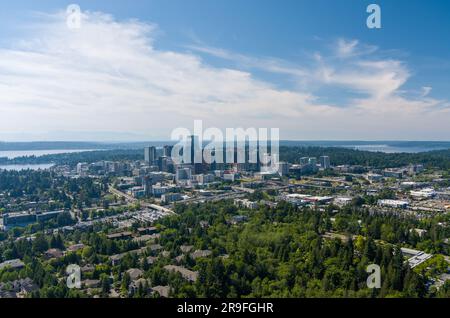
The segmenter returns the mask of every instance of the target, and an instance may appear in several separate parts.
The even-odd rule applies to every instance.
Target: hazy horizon
[[[6,141],[0,140],[0,144],[48,144],[52,143],[61,144],[104,144],[108,145],[119,144],[125,144],[154,143],[176,143],[177,141],[166,139],[168,140],[158,139],[150,139],[146,140],[128,140],[124,141],[112,140],[34,140],[12,141]],[[280,143],[290,143],[288,142],[297,143],[353,143],[370,143],[374,144],[385,143],[422,143],[450,143],[450,140],[381,140],[341,139],[302,139],[280,139]],[[209,140],[204,140],[204,142],[211,141]]]

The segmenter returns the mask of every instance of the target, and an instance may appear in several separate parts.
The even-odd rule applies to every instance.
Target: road
[[[181,203],[188,204],[207,202],[214,202],[223,200],[236,199],[242,198],[249,194],[255,191],[251,189],[245,189],[238,187],[232,187],[234,192],[210,196],[203,196],[185,200],[179,202]],[[140,203],[141,206],[167,213],[174,214],[173,210],[157,205],[144,202],[137,199],[117,189],[110,185],[109,188],[110,193],[114,194],[120,197],[124,197],[128,202],[135,203]],[[314,187],[325,188],[329,188],[327,187],[310,185],[300,184],[273,184],[258,190],[286,190],[290,188]],[[172,207],[173,205],[169,206]]]
[[[109,188],[109,192],[120,197],[124,197],[126,201],[133,203],[138,203],[143,207],[163,212],[170,214],[177,214],[172,210],[155,204],[151,204],[137,199],[117,189],[110,185],[109,184],[108,190]]]
[[[247,193],[240,192],[242,193],[229,193],[223,194],[207,197],[200,197],[181,201],[181,203],[186,203],[188,204],[206,202],[212,202],[224,200],[235,199],[246,197]]]

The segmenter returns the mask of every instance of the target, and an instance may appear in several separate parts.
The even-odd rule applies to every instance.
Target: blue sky
[[[176,127],[192,125],[193,119],[203,119],[207,125],[223,128],[235,125],[250,127],[280,127],[282,139],[385,139],[450,140],[449,92],[450,60],[450,3],[446,1],[378,1],[344,0],[340,1],[206,0],[123,1],[113,0],[76,1],[86,15],[86,28],[74,35],[60,30],[64,17],[64,10],[70,2],[21,0],[2,5],[0,13],[0,52],[4,65],[0,64],[0,95],[8,95],[0,103],[5,111],[0,123],[5,128],[0,140],[41,139],[106,139],[109,134],[119,139],[160,139],[170,135],[170,131]],[[380,4],[382,11],[382,30],[371,30],[366,27],[366,6],[371,3]],[[104,81],[97,79],[120,68],[120,76]],[[97,45],[110,48],[115,54],[101,54]],[[110,25],[118,35],[116,40],[107,30]],[[74,75],[74,71],[80,63],[85,70]],[[30,76],[42,77],[39,82],[30,80]],[[82,79],[84,84],[77,84],[76,79]],[[73,89],[60,89],[62,84]],[[24,126],[14,124],[20,119]],[[115,86],[126,89],[118,92]],[[88,85],[89,80],[99,86]]]

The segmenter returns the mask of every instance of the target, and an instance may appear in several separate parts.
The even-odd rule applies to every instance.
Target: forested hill
[[[117,149],[115,150],[109,150],[87,151],[74,153],[52,154],[40,156],[38,157],[34,156],[20,157],[12,159],[0,158],[0,164],[45,164],[47,163],[75,165],[80,162],[84,162],[91,163],[99,161],[110,161],[133,160],[144,160],[144,153],[143,149]]]
[[[286,161],[292,163],[298,163],[301,157],[319,157],[323,155],[329,155],[332,165],[345,165],[343,164],[370,166],[376,168],[387,168],[404,166],[410,164],[417,164],[421,163],[428,166],[438,167],[444,169],[450,169],[450,149],[417,153],[389,153],[362,151],[338,147],[333,148],[315,147],[288,147],[282,146],[280,149],[280,156],[282,161]]]
[[[376,168],[385,168],[405,166],[409,164],[417,164],[421,163],[427,166],[437,167],[446,170],[450,170],[450,149],[418,153],[389,153],[362,151],[338,147],[294,147],[280,146],[280,160],[298,164],[301,157],[319,157],[323,155],[330,156],[332,165],[344,165],[342,164],[369,166]],[[143,160],[143,148],[137,148],[135,149],[122,149],[62,154],[45,155],[38,157],[22,157],[9,160],[4,159],[0,160],[2,164],[40,164],[45,163],[68,164],[73,165],[79,162],[92,162],[104,160],[112,161],[127,160]]]

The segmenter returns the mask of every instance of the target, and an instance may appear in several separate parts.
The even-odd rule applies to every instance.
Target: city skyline
[[[0,120],[2,141],[117,141],[170,140],[170,132],[177,127],[191,128],[195,120],[202,119],[208,127],[280,128],[280,139],[289,140],[450,140],[450,98],[448,94],[449,44],[442,40],[448,37],[448,4],[433,1],[426,8],[418,2],[399,1],[394,4],[384,1],[378,1],[382,10],[382,30],[371,30],[365,25],[367,0],[354,5],[347,0],[336,4],[288,1],[281,7],[269,1],[240,3],[236,1],[219,1],[213,5],[205,1],[169,1],[164,3],[157,1],[129,5],[115,1],[77,1],[83,12],[81,28],[74,30],[67,28],[66,1],[54,1],[39,4],[21,0],[21,4],[5,4],[0,15]],[[429,16],[434,18],[409,21],[409,14],[419,17]],[[410,41],[407,36],[413,34],[419,41]],[[325,4],[329,10],[322,12],[319,6]]]
[[[450,298],[450,40],[450,1],[436,0],[137,0],[21,0],[2,4],[0,11],[0,303],[15,305],[18,299],[44,305],[56,299],[85,304],[117,303],[113,310],[119,315],[129,315],[140,304],[154,313],[206,316],[258,313],[282,315],[309,303],[315,311],[347,309],[354,303],[382,305],[384,299],[400,299],[403,314]]]

